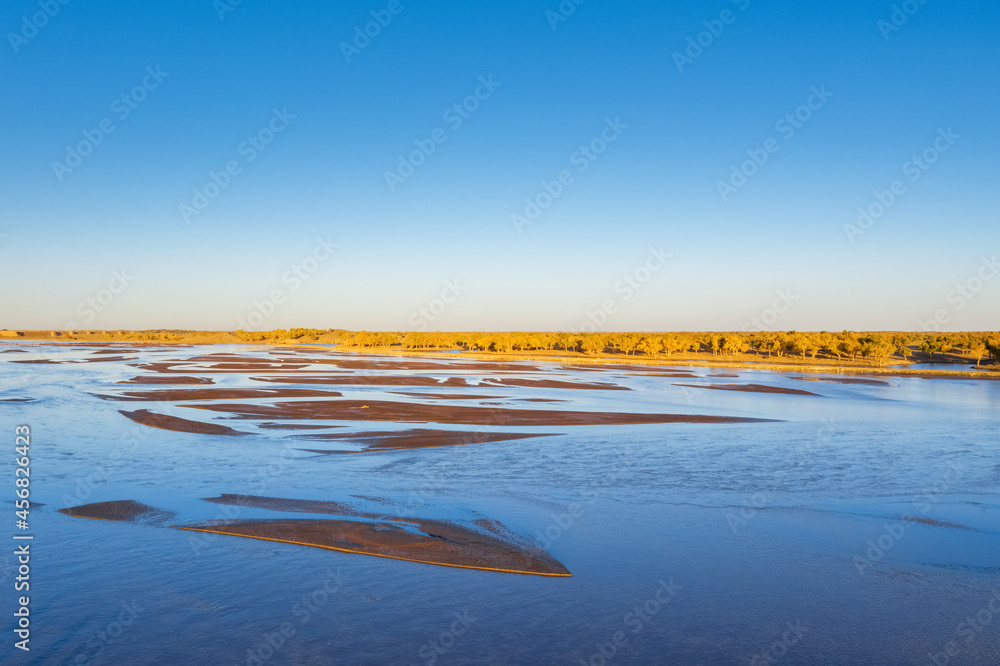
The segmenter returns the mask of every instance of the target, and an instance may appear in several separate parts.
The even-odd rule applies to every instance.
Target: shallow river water
[[[121,348],[121,354],[94,354],[102,347],[0,346],[0,415],[7,442],[8,544],[14,532],[14,427],[31,427],[31,653],[15,650],[10,610],[5,613],[3,664],[937,664],[1000,665],[1000,385],[998,381],[888,378],[885,385],[795,380],[787,372],[675,368],[694,377],[665,377],[666,368],[570,368],[556,361],[492,371],[471,360],[449,360],[443,369],[350,369],[351,374],[467,378],[471,385],[490,377],[612,383],[632,390],[589,390],[488,385],[474,388],[296,384],[294,388],[335,389],[351,400],[431,402],[399,392],[490,394],[490,401],[434,399],[434,403],[521,409],[716,415],[773,420],[764,422],[509,427],[504,430],[558,435],[460,446],[322,456],[301,449],[346,447],[301,439],[305,431],[259,428],[263,422],[159,402],[117,402],[100,396],[167,388],[275,388],[250,377],[279,376],[273,369],[220,369],[222,359],[190,361],[222,353],[258,359],[306,359],[296,374],[332,375],[339,359],[361,359],[325,348],[201,347]],[[555,578],[458,569],[223,535],[197,534],[148,524],[78,519],[56,510],[94,502],[132,500],[173,512],[185,523],[231,517],[229,508],[201,500],[226,493],[313,500],[376,498],[402,515],[462,521],[490,518],[542,546],[574,575]],[[225,437],[157,429],[133,422],[118,412],[140,409],[229,426],[252,436]],[[211,378],[212,386],[148,386],[116,382],[159,372],[136,365],[180,360],[184,376]],[[4,609],[14,609],[16,560],[10,545],[0,557]],[[406,429],[427,424],[310,421],[343,432]],[[705,390],[706,383],[755,384],[812,392],[818,395]],[[274,511],[240,507],[240,518],[274,518]],[[435,429],[476,430],[468,425],[430,424]],[[270,399],[213,402],[273,405]]]

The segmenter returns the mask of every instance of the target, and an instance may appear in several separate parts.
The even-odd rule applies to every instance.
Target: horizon
[[[774,330],[993,330],[1000,329],[995,181],[1000,85],[988,64],[1000,61],[996,6],[920,4],[911,14],[887,2],[775,8],[752,0],[621,6],[545,2],[519,7],[423,6],[399,0],[315,8],[221,2],[179,7],[161,0],[135,7],[58,4],[51,15],[22,0],[6,12],[0,83],[17,92],[0,180],[6,215],[0,225],[0,274],[9,286],[0,297],[4,326],[28,329],[157,329],[218,330],[323,327],[332,320],[350,330],[742,330],[756,319]]]

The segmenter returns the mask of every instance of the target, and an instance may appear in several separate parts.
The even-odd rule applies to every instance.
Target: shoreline
[[[103,347],[108,346],[168,348],[202,345],[206,346],[229,345],[260,347],[325,349],[347,354],[393,357],[405,356],[455,360],[460,359],[493,362],[539,362],[588,367],[615,366],[604,368],[610,370],[623,369],[697,367],[819,374],[873,375],[883,377],[938,378],[1000,380],[1000,366],[984,366],[981,370],[970,369],[976,361],[967,358],[965,362],[945,361],[936,363],[941,369],[894,367],[873,365],[826,358],[794,360],[785,358],[768,359],[755,357],[752,361],[702,353],[696,354],[706,358],[693,358],[692,353],[680,354],[676,357],[661,357],[649,358],[605,353],[594,355],[575,351],[511,352],[410,349],[391,347],[358,347],[322,341],[283,340],[251,342],[241,340],[229,332],[178,332],[173,340],[138,340],[125,338],[117,339],[113,332],[90,332],[85,339],[70,336],[65,332],[56,337],[45,331],[23,331],[21,337],[0,337],[0,347],[31,347],[37,345]],[[909,365],[928,365],[923,361]],[[893,360],[893,365],[904,365],[900,362]],[[950,366],[967,369],[946,369]]]

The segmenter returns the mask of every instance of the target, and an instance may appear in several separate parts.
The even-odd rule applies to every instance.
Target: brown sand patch
[[[279,430],[314,430],[341,427],[344,426],[326,425],[294,424],[272,423],[257,424],[259,425],[257,427],[262,429]]]
[[[681,378],[697,378],[698,375],[691,373],[660,373],[650,372],[648,373],[634,373],[640,376],[662,377]]]
[[[521,402],[542,403],[549,403],[566,402],[565,400],[546,398],[518,398],[514,400]]]
[[[437,565],[547,576],[570,576],[570,572],[549,554],[518,537],[497,521],[474,522],[484,533],[447,521],[419,518],[386,516],[359,511],[348,505],[338,502],[284,499],[241,495],[224,495],[217,498],[205,498],[210,502],[280,511],[376,518],[377,522],[319,519],[243,520],[214,522],[178,528],[263,539],[312,546],[345,552],[371,555]]]
[[[8,361],[14,363],[37,364],[67,364],[88,363],[111,362],[120,362],[136,360],[139,357],[128,357],[120,356],[110,357],[95,358],[91,357],[81,359],[68,359],[64,360],[42,359],[18,360]]]
[[[216,424],[199,422],[172,416],[154,413],[147,410],[125,411],[119,409],[120,413],[136,423],[156,428],[179,432],[211,435],[234,436],[241,436],[251,434],[238,431],[228,427]]]
[[[629,364],[607,364],[598,362],[594,365],[565,365],[564,368],[573,370],[592,371],[602,370],[613,371],[652,372],[664,372],[664,367],[655,365]],[[672,367],[669,371],[673,371]]]
[[[292,371],[307,367],[303,364],[284,364],[268,362],[256,363],[219,363],[204,367],[184,361],[161,361],[163,362],[140,363],[133,366],[139,369],[164,374],[176,373],[181,374],[194,372],[201,373],[223,373],[246,372],[258,372],[262,371],[279,372]]]
[[[127,380],[116,382],[120,384],[166,385],[209,385],[214,384],[214,379],[204,377],[184,376],[144,375],[140,375]]]
[[[789,379],[804,381],[818,381],[831,383],[848,384],[873,385],[890,386],[892,385],[888,382],[877,380],[860,378],[844,377],[831,378],[825,377],[812,377],[790,376]]]
[[[339,358],[334,361],[340,367],[353,370],[402,370],[435,371],[447,372],[453,370],[529,372],[535,372],[540,369],[533,366],[499,362],[494,363],[488,362],[444,362],[377,360],[366,360]]]
[[[900,516],[900,520],[927,525],[972,531],[978,531],[973,528],[963,525],[922,516],[905,515]]]
[[[506,377],[508,378],[485,378],[479,385],[484,386],[524,387],[554,389],[608,390],[632,390],[626,387],[610,383],[598,382],[594,383],[572,382],[545,379],[539,380]]]
[[[443,400],[479,400],[502,399],[504,396],[475,395],[467,394],[442,394],[428,393],[406,392],[391,392],[392,394],[418,398],[422,399]]]
[[[340,397],[341,393],[333,391],[282,388],[276,389],[230,388],[207,388],[205,389],[175,389],[128,392],[117,395],[93,394],[103,399],[117,401],[161,401],[165,402],[203,400],[240,399],[290,398],[303,397]]]
[[[345,434],[335,433],[298,436],[301,439],[320,441],[337,441],[363,444],[367,447],[360,451],[336,450],[302,449],[309,452],[324,454],[343,454],[454,446],[540,437],[552,436],[559,433],[519,433],[475,432],[423,429],[411,429],[402,431],[351,433]]]
[[[392,505],[397,505],[400,503],[384,498],[372,496],[358,495],[350,495],[353,497],[367,501],[381,504]]]
[[[453,377],[442,380],[436,378],[423,376],[389,376],[349,375],[347,376],[306,376],[284,377],[250,377],[254,381],[290,384],[339,385],[376,386],[407,386],[430,387],[457,387],[468,388],[469,384],[466,379]]]
[[[125,521],[129,522],[139,520],[160,522],[172,518],[175,514],[174,512],[166,511],[131,500],[121,500],[93,503],[74,507],[59,509],[57,512],[76,517],[114,521]]]
[[[282,520],[217,522],[190,526],[173,526],[178,529],[236,536],[315,547],[329,550],[450,567],[542,576],[567,577],[572,575],[563,565],[543,551],[505,542],[495,536],[484,534],[443,521],[421,520],[417,523],[405,522],[413,531],[393,522],[369,522],[329,519],[287,519]]]
[[[33,398],[25,397],[23,398],[14,398],[0,399],[0,402],[11,403],[15,403],[32,402],[36,400]]]
[[[773,422],[773,420],[738,417],[674,414],[595,412],[518,409],[494,409],[470,406],[379,401],[342,400],[282,402],[270,405],[227,404],[205,405],[184,405],[185,408],[200,409],[230,414],[238,418],[271,420],[302,419],[426,422],[475,425],[524,426],[613,425],[663,423],[738,423]]]
[[[373,514],[360,511],[348,504],[326,500],[304,500],[240,494],[230,494],[226,493],[214,498],[200,498],[204,501],[223,505],[240,506],[286,512],[293,512],[358,517],[367,517],[380,518],[383,514]]]
[[[756,384],[675,384],[675,386],[732,391],[800,395],[818,396],[818,394],[802,390]]]

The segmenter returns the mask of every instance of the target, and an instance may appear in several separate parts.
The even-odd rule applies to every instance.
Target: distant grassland
[[[804,363],[824,365],[876,367],[911,362],[931,362],[998,366],[1000,362],[1000,332],[809,332],[619,332],[597,333],[539,332],[379,332],[294,328],[264,332],[232,331],[138,330],[95,331],[0,331],[0,342],[29,340],[167,344],[332,344],[354,351],[461,352],[487,356],[547,357],[641,361],[711,360],[726,363]]]

